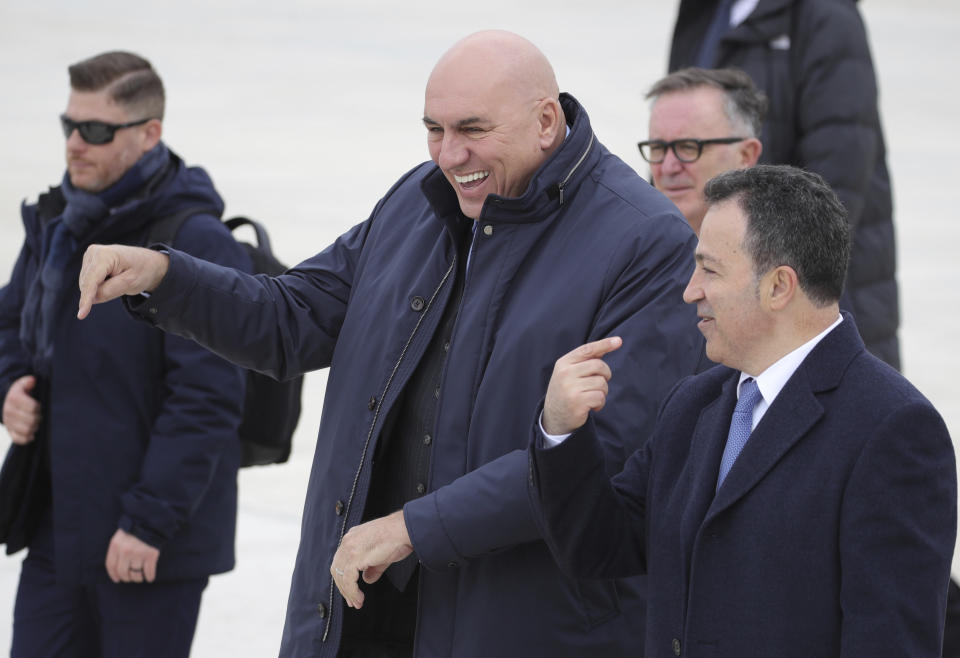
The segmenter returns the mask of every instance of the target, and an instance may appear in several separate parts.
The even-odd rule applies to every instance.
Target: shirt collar
[[[731,6],[730,15],[730,27],[736,27],[743,23],[756,8],[760,0],[735,0]]]
[[[829,327],[799,347],[782,357],[754,378],[757,382],[764,403],[769,407],[790,378],[814,347],[844,319],[839,314],[837,318]],[[738,398],[743,381],[752,376],[741,372],[738,384],[737,392]]]

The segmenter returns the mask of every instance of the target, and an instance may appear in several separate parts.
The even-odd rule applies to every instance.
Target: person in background
[[[238,434],[244,396],[245,372],[192,342],[129,321],[119,301],[107,304],[92,322],[79,323],[77,278],[85,248],[93,242],[146,243],[153,222],[194,207],[201,211],[185,220],[174,246],[225,266],[250,269],[249,259],[218,218],[224,205],[205,170],[188,166],[161,141],[166,97],[161,79],[147,60],[130,52],[107,52],[69,66],[70,94],[60,121],[66,141],[66,171],[60,184],[39,195],[38,202],[21,206],[25,239],[8,284],[0,290],[0,397],[3,401],[2,419],[12,441],[3,475],[13,477],[12,466],[29,453],[38,470],[5,537],[8,553],[27,546],[14,607],[12,656],[186,657],[190,651],[202,595],[210,575],[233,569],[240,444]]]
[[[766,97],[755,86],[749,76],[735,69],[710,70],[693,67],[675,72],[657,81],[648,92],[646,98],[651,100],[648,139],[638,144],[641,155],[650,165],[651,176],[654,186],[674,202],[697,234],[707,209],[703,189],[707,181],[723,172],[756,165],[762,151],[761,128],[767,104]]]
[[[865,28],[854,0],[680,0],[671,46],[669,72],[692,66],[707,68],[735,67],[746,72],[770,100],[762,131],[763,151],[759,162],[791,165],[821,174],[846,206],[852,231],[851,259],[841,307],[852,312],[868,350],[899,370],[901,366],[898,338],[899,306],[896,273],[896,248],[890,176],[887,169],[885,144],[878,106],[878,89]]]

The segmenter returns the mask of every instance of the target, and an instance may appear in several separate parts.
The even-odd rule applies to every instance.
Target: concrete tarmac
[[[646,135],[645,89],[664,72],[677,1],[624,0],[455,3],[303,0],[255,1],[174,0],[150,6],[118,0],[38,0],[28,3],[0,2],[0,281],[6,282],[23,237],[18,205],[61,180],[63,172],[63,140],[56,117],[65,109],[68,90],[66,65],[105,50],[128,48],[151,59],[168,89],[164,140],[190,163],[206,166],[227,203],[227,214],[246,214],[267,222],[276,252],[291,265],[314,254],[367,215],[395,179],[428,156],[421,121],[424,83],[437,57],[458,38],[480,29],[505,27],[534,41],[554,64],[561,88],[584,103],[600,141],[643,175],[647,172],[634,144]],[[879,83],[895,195],[902,316],[901,342],[905,375],[938,406],[954,437],[960,437],[960,396],[953,378],[960,368],[958,338],[960,271],[955,260],[960,228],[952,210],[958,171],[955,122],[960,113],[957,73],[960,5],[953,0],[868,0],[860,4],[869,31]],[[279,641],[326,376],[323,372],[308,374],[292,460],[285,465],[242,470],[236,570],[212,579],[204,598],[192,655],[202,658],[276,655]],[[0,560],[0,652],[8,646],[21,554]],[[0,431],[0,450],[6,451],[9,439]]]

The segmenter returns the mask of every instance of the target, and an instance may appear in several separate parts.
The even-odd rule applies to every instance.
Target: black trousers
[[[52,528],[47,514],[31,544],[23,564],[15,604],[11,658],[188,658],[192,642],[202,594],[208,582],[207,578],[183,581],[139,584],[108,583],[85,586],[65,586],[57,583],[54,570]]]

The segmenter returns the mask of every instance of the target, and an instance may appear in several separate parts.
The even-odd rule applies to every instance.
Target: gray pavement
[[[647,115],[642,91],[663,72],[676,3],[619,0],[456,3],[301,0],[257,1],[175,0],[151,6],[117,0],[38,0],[28,3],[0,0],[0,282],[6,282],[23,235],[17,207],[63,176],[63,142],[57,120],[67,98],[66,64],[106,49],[134,49],[152,60],[168,87],[165,140],[190,163],[206,166],[226,200],[228,214],[248,214],[268,222],[276,251],[291,263],[307,258],[368,214],[379,197],[400,174],[428,156],[421,124],[423,84],[437,56],[456,39],[475,30],[494,27],[516,30],[538,44],[555,65],[561,87],[584,102],[600,140],[629,164],[645,172],[634,143],[644,135]],[[960,353],[950,341],[958,338],[960,271],[955,261],[960,229],[952,210],[957,177],[955,120],[960,114],[957,74],[960,7],[954,0],[867,0],[862,4],[880,77],[881,101],[895,192],[903,321],[901,336],[905,374],[939,407],[955,438],[960,436],[960,396],[952,379],[960,369]],[[237,569],[212,579],[204,599],[193,655],[200,657],[269,656],[277,652],[326,374],[307,376],[302,415],[290,464],[241,471]],[[21,555],[0,560],[0,652],[7,647]],[[0,451],[9,441],[0,431]]]

